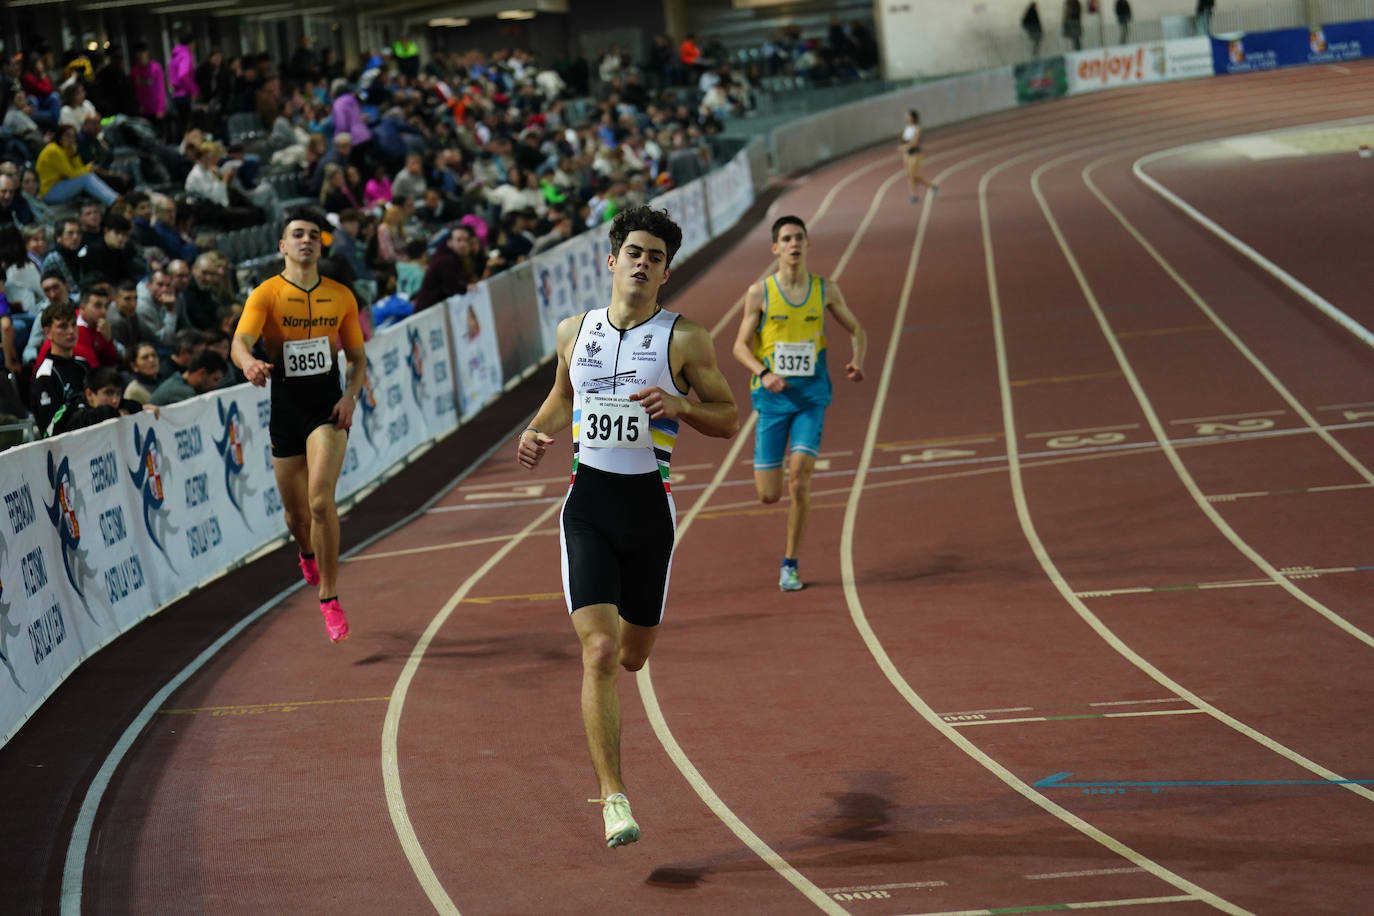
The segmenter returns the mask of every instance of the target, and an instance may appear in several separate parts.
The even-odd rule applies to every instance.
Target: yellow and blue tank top
[[[779,342],[792,343],[815,341],[816,353],[813,376],[787,376],[788,387],[778,394],[763,387],[757,374],[750,381],[751,401],[758,412],[789,412],[828,405],[831,400],[832,388],[827,366],[827,346],[824,331],[825,301],[825,279],[812,273],[806,297],[796,304],[788,299],[778,284],[776,274],[765,278],[765,302],[756,333],[754,351],[756,357],[769,369],[773,368],[774,345]]]

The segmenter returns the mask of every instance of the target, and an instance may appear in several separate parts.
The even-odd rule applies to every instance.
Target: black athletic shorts
[[[342,396],[342,388],[336,381],[331,385],[292,386],[282,384],[274,379],[269,426],[269,433],[273,457],[286,458],[304,455],[306,450],[306,439],[319,426],[331,424],[331,413]]]
[[[662,620],[674,544],[676,524],[675,505],[658,472],[631,475],[610,473],[580,463],[560,516],[560,535],[564,588],[569,612],[593,604],[612,604],[626,622],[645,627],[655,626]]]

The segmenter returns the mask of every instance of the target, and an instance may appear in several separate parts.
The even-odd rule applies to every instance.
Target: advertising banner
[[[722,168],[708,174],[705,179],[710,231],[712,236],[720,235],[736,223],[754,202],[753,183],[747,152],[741,151]]]
[[[533,259],[533,277],[544,353],[552,353],[556,345],[556,331],[560,321],[580,311],[577,276],[577,251],[585,245],[585,236],[579,236],[565,242]],[[462,324],[454,323],[455,334],[462,335]]]
[[[673,190],[653,199],[650,203],[655,208],[666,210],[672,218],[682,228],[682,244],[674,258],[674,263],[681,262],[705,246],[712,236],[707,219],[704,181],[695,181],[681,188]]]
[[[1013,69],[1017,101],[1021,104],[1055,98],[1065,95],[1068,90],[1068,80],[1065,58],[1061,55],[1017,64]]]
[[[1374,52],[1374,21],[1355,21],[1328,24],[1312,29],[1297,28],[1263,32],[1239,33],[1213,37],[1211,41],[1214,68],[1217,74],[1235,74],[1297,65],[1337,63],[1369,56]]]
[[[1074,52],[1065,55],[1069,94],[1172,80],[1214,75],[1211,46],[1207,37],[1199,37],[1103,48],[1092,51]]]
[[[500,351],[492,308],[491,295],[487,284],[480,284],[462,295],[452,297],[445,303],[453,336],[460,421],[465,421],[503,393]],[[566,257],[559,254],[558,259],[566,270]]]

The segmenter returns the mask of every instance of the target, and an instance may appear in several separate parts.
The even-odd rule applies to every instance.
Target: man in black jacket
[[[107,282],[117,285],[127,280],[136,282],[145,274],[146,267],[136,249],[129,241],[133,227],[128,218],[118,213],[111,213],[104,216],[102,238],[85,246],[78,258],[82,285],[89,284],[97,275]]]

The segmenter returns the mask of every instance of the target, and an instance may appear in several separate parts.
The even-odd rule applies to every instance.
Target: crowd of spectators
[[[306,37],[284,61],[266,54],[231,56],[182,36],[164,65],[139,41],[126,63],[122,50],[54,52],[39,41],[0,65],[0,269],[5,270],[0,327],[10,386],[0,393],[0,415],[31,414],[43,435],[99,415],[82,408],[101,391],[87,391],[73,367],[120,371],[124,411],[242,380],[224,360],[248,284],[221,250],[237,231],[261,229],[261,255],[271,261],[284,196],[317,204],[333,226],[323,271],[357,290],[367,333],[456,293],[708,171],[711,136],[754,104],[754,78],[781,68],[857,72],[877,61],[864,34],[835,24],[824,43],[783,34],[760,54],[732,60],[717,43],[657,39],[642,62],[621,48],[607,50],[593,72],[585,59],[543,64],[527,51],[438,53],[426,58],[382,48],[348,73],[330,49],[318,53]]]

